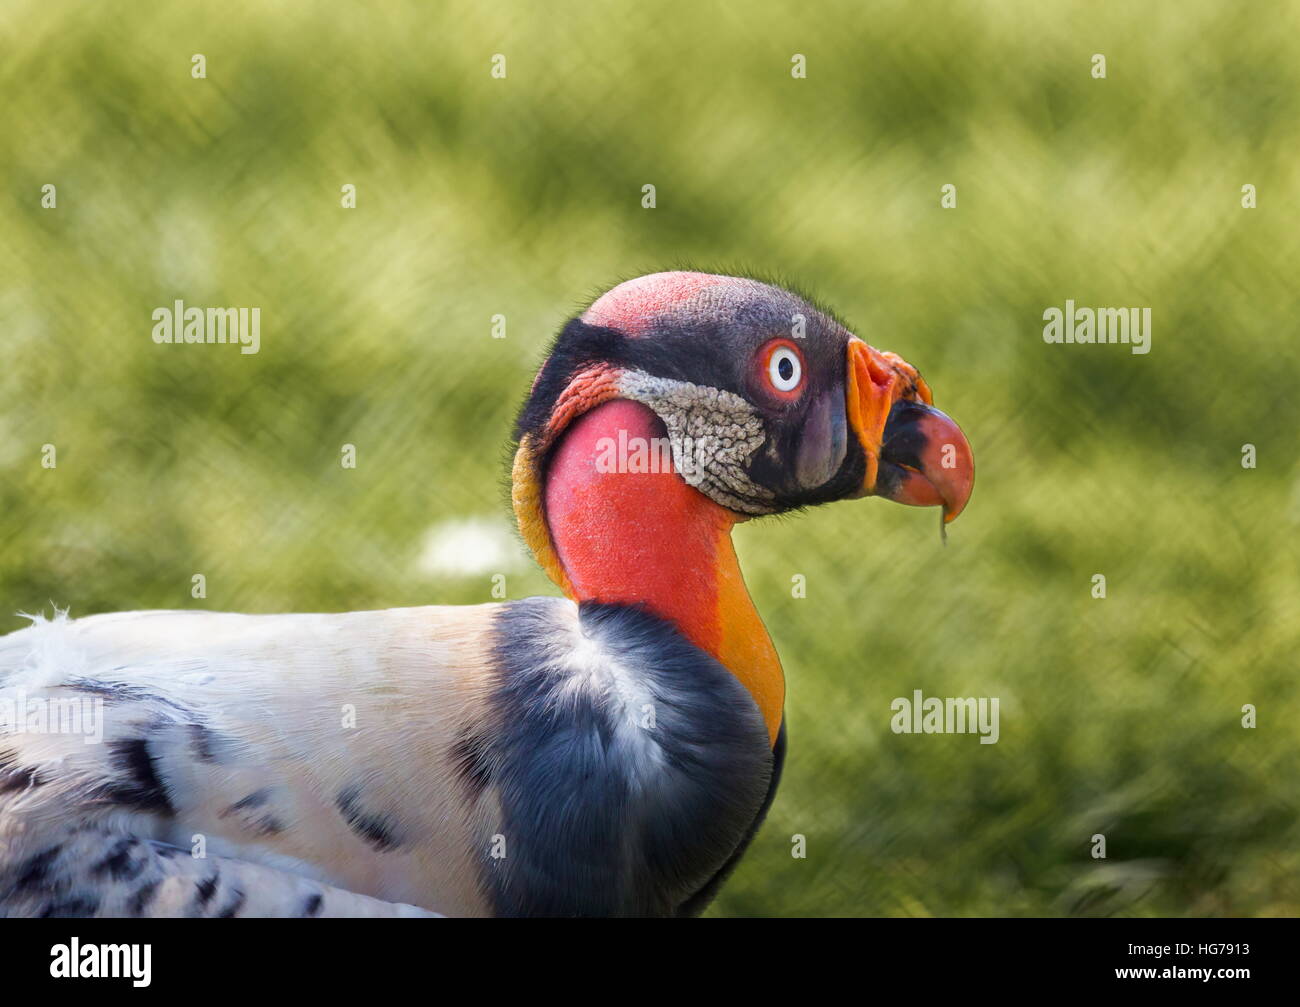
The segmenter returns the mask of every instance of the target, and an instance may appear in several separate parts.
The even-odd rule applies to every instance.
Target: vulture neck
[[[668,443],[662,423],[648,407],[622,399],[601,404],[573,422],[552,454],[545,484],[545,512],[551,540],[568,583],[561,585],[574,600],[640,605],[676,625],[687,639],[716,658],[746,687],[763,715],[773,744],[781,725],[785,684],[779,658],[746,588],[731,539],[731,529],[740,518],[691,487],[673,469],[665,451],[651,449]],[[641,452],[638,438],[653,447]]]

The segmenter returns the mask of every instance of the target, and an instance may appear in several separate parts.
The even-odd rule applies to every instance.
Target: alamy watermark
[[[104,715],[104,701],[102,697],[84,697],[80,696],[50,697],[39,695],[28,695],[24,689],[18,688],[10,694],[0,695],[0,734],[9,735],[34,734],[57,734],[82,735],[86,744],[97,744],[103,741]]]
[[[983,697],[945,698],[923,696],[922,691],[917,689],[911,698],[899,697],[890,703],[895,715],[891,718],[891,728],[895,734],[910,733],[980,734],[980,744],[996,744],[1000,736],[999,699]]]
[[[617,437],[601,437],[596,444],[595,470],[600,473],[649,473],[654,474],[675,472],[688,477],[706,470],[708,460],[716,451],[716,439],[709,437],[698,439],[690,438],[629,436],[627,429],[619,429]]]
[[[212,308],[186,307],[183,301],[178,299],[169,307],[157,307],[151,314],[153,320],[152,339],[156,344],[239,344],[241,354],[256,354],[260,348],[260,307],[245,308],[225,307]]]
[[[1132,354],[1144,355],[1150,352],[1152,335],[1151,308],[1077,307],[1073,299],[1066,299],[1064,309],[1052,306],[1044,310],[1042,317],[1047,323],[1042,330],[1045,343],[1116,344],[1130,345]]]

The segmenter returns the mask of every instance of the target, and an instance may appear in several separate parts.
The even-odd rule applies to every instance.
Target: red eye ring
[[[804,383],[805,364],[802,352],[794,342],[785,338],[778,338],[770,341],[760,348],[756,358],[759,381],[765,391],[783,401],[793,401],[801,395]]]

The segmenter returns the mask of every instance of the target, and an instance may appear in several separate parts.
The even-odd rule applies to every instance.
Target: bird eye
[[[785,346],[778,346],[771,354],[768,360],[768,378],[774,388],[781,392],[792,392],[800,383],[802,375],[802,367],[800,358],[794,350]]]

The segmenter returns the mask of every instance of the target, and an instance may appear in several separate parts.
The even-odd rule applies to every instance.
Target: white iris
[[[779,391],[786,392],[793,390],[799,384],[801,377],[801,364],[797,354],[792,349],[781,347],[774,351],[769,360],[769,378],[773,386]]]

